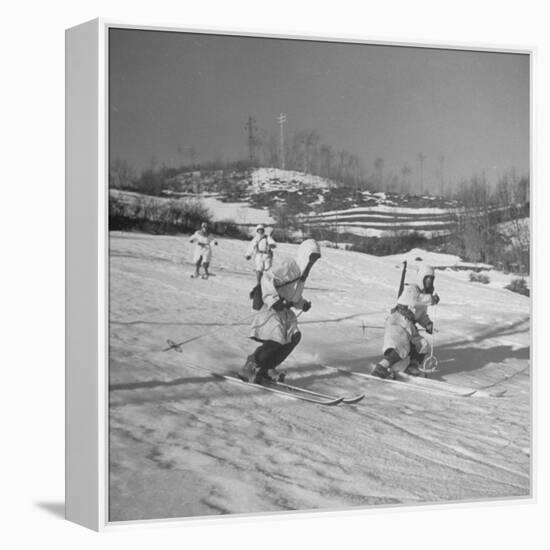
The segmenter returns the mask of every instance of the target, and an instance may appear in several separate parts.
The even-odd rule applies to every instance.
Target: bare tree
[[[331,147],[327,145],[322,145],[320,149],[320,159],[321,167],[320,165],[321,176],[328,179],[332,178],[333,170],[334,154]]]
[[[417,158],[419,165],[419,179],[420,177],[419,184],[419,192],[421,195],[424,191],[424,173],[423,171],[424,167],[424,163],[426,159],[426,155],[422,152],[417,153]]]
[[[472,176],[469,182],[462,182],[456,196],[463,205],[456,211],[458,226],[456,236],[460,243],[464,256],[471,261],[492,262],[496,248],[498,235],[491,221],[492,204],[487,182],[484,176]]]
[[[506,240],[506,245],[509,252],[513,259],[513,263],[517,265],[519,270],[523,266],[529,266],[530,233],[528,220],[529,212],[529,181],[527,177],[520,178],[512,171],[503,175],[497,184],[496,191],[496,195],[499,206],[505,209],[505,219],[507,220],[503,227],[502,232]]]
[[[247,144],[249,152],[249,161],[251,166],[255,166],[257,163],[257,158],[256,151],[259,145],[259,140],[256,135],[257,129],[256,120],[251,116],[249,116],[246,124],[247,136]]]
[[[277,141],[277,137],[272,133],[268,132],[264,130],[261,135],[261,142],[260,149],[262,157],[262,164],[267,167],[273,167],[278,166],[279,162],[279,145]]]
[[[410,178],[412,171],[409,166],[405,164],[401,169],[402,181],[402,188],[403,192],[407,192],[410,188]]]
[[[305,149],[304,153],[305,159],[305,172],[314,172],[314,167],[313,165],[315,157],[315,152],[318,146],[320,140],[320,136],[316,130],[308,130],[305,134],[304,139],[304,143]]]
[[[441,153],[439,153],[437,159],[438,157],[438,177],[440,186],[439,193],[439,194],[442,198],[444,194],[445,180],[444,168],[445,160],[445,156]]]
[[[109,169],[109,184],[110,188],[128,188],[132,187],[136,178],[135,172],[127,161],[118,158],[111,161]]]
[[[382,189],[383,185],[384,158],[379,157],[375,159],[374,164],[375,171],[377,183],[379,189]]]

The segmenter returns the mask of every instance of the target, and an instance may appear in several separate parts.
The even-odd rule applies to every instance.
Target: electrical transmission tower
[[[256,165],[256,147],[258,143],[256,136],[257,127],[255,119],[253,117],[249,117],[246,126],[248,136],[247,140],[249,152],[249,160],[251,165],[254,166]]]
[[[285,167],[285,159],[284,136],[284,125],[288,119],[285,114],[281,113],[278,117],[278,121],[280,126],[280,149],[281,167],[284,171]]]

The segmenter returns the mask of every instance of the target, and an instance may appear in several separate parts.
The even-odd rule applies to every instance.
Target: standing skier
[[[200,229],[194,233],[190,240],[191,243],[195,243],[193,262],[195,265],[195,273],[191,277],[196,279],[199,275],[199,270],[202,264],[204,271],[203,278],[207,278],[209,275],[208,269],[212,256],[211,243],[218,244],[213,235],[209,231],[208,224],[203,222]]]
[[[403,291],[397,300],[397,304],[391,311],[390,317],[386,318],[383,347],[383,359],[373,367],[371,374],[383,378],[394,377],[392,367],[401,360],[409,359],[408,365],[405,369],[406,373],[416,375],[422,373],[419,369],[429,349],[428,343],[418,332],[417,323],[426,329],[427,334],[433,334],[433,323],[427,313],[427,306],[439,304],[440,298],[434,291],[434,282],[435,276],[433,267],[423,263],[418,270],[416,284],[405,284]]]
[[[249,245],[246,255],[246,259],[249,260],[253,258],[255,265],[255,269],[257,280],[257,284],[260,284],[263,273],[271,268],[273,259],[273,249],[276,248],[276,244],[271,235],[267,236],[264,225],[261,224],[257,225],[255,235]]]
[[[312,266],[321,257],[319,244],[314,239],[308,239],[299,245],[296,260],[286,259],[278,268],[265,272],[261,280],[263,306],[253,319],[250,337],[262,344],[247,359],[240,375],[244,380],[260,384],[262,379],[283,378],[273,370],[283,362],[298,344],[301,338],[301,334],[298,329],[297,317],[292,308],[308,311],[312,304],[301,296]]]

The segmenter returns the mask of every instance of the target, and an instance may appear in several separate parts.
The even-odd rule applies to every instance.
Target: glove
[[[432,322],[430,322],[425,328],[427,333],[431,335],[432,333],[433,335],[433,329],[434,327]]]
[[[302,311],[306,312],[311,309],[311,303],[310,301],[306,301],[303,303],[302,310]]]
[[[276,311],[281,311],[286,308],[289,307],[289,302],[287,302],[284,298],[280,298],[278,301],[273,304],[272,309]]]
[[[436,295],[435,292],[432,296],[432,305],[436,305],[440,302],[440,298],[437,293]]]
[[[251,258],[251,256],[249,255],[247,255],[245,256],[246,260],[250,260]]]

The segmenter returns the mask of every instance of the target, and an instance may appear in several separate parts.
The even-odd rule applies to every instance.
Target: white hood
[[[429,276],[435,277],[434,268],[428,264],[423,263],[419,266],[417,274],[416,283],[419,289],[422,290],[424,289],[424,277]]]
[[[303,274],[308,263],[311,254],[316,254],[321,255],[320,246],[315,240],[311,239],[307,239],[301,243],[298,249],[296,258],[296,262],[300,270],[300,273]]]

